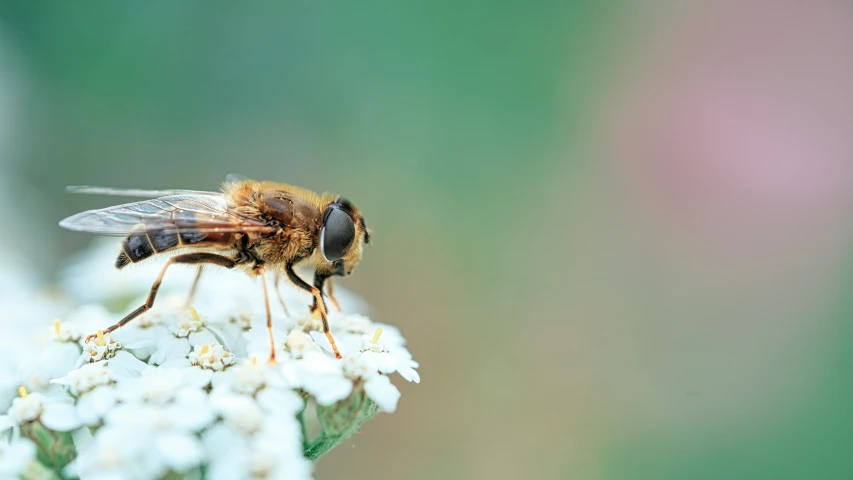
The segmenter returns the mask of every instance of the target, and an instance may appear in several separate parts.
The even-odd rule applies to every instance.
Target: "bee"
[[[335,194],[325,193],[321,195],[303,188],[281,183],[240,179],[224,183],[220,192],[185,190],[140,190],[93,187],[68,187],[73,192],[146,197],[150,199],[79,213],[62,220],[59,225],[68,230],[124,237],[114,266],[120,269],[157,255],[170,256],[155,280],[144,303],[102,332],[108,334],[153,308],[159,288],[169,267],[176,264],[198,265],[198,272],[190,292],[191,299],[204,265],[212,265],[242,271],[252,277],[260,277],[263,287],[270,342],[270,362],[276,361],[266,272],[275,275],[277,294],[279,278],[285,277],[298,288],[313,295],[312,312],[322,318],[323,330],[337,359],[342,357],[329,330],[328,309],[323,297],[324,284],[328,284],[327,296],[337,305],[331,290],[331,277],[349,275],[362,258],[363,246],[370,242],[370,233],[360,212],[351,202]],[[308,284],[293,269],[303,265],[314,266],[313,284]],[[86,338],[90,341],[97,333]]]

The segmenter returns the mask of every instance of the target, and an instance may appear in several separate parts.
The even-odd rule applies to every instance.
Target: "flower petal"
[[[194,437],[186,434],[174,433],[169,433],[158,435],[155,447],[165,463],[173,470],[179,472],[184,472],[200,464],[204,457],[204,453],[200,441]]]
[[[401,395],[398,389],[392,384],[387,376],[379,375],[367,381],[364,386],[365,391],[369,397],[376,403],[379,409],[388,413],[392,413],[396,410],[397,403]]]
[[[17,423],[13,421],[9,415],[0,415],[0,433],[8,429],[15,427]]]
[[[66,403],[52,403],[45,406],[44,412],[40,415],[40,420],[43,425],[49,429],[61,432],[65,432],[73,430],[81,426],[81,422],[74,405]]]
[[[28,439],[24,438],[20,438],[13,441],[9,444],[5,446],[0,456],[0,478],[18,478],[24,472],[31,460],[35,459],[36,447],[34,443]]]
[[[103,417],[115,404],[117,400],[117,394],[115,390],[108,386],[102,386],[81,396],[77,404],[77,411],[81,421],[87,425],[94,425],[100,422]]]
[[[176,358],[176,359],[169,360],[161,364],[160,363],[160,368],[169,369],[182,369],[186,368],[191,367],[191,362],[186,358],[179,358],[181,359]]]
[[[203,330],[197,332],[193,332],[189,334],[188,338],[190,347],[193,347],[198,345],[209,344],[219,344],[219,341],[214,334],[204,328]]]
[[[349,396],[353,387],[352,381],[338,376],[325,375],[316,377],[305,383],[303,388],[315,397],[317,403],[324,406],[328,406]]]
[[[295,414],[302,410],[305,406],[305,401],[297,394],[291,390],[278,390],[267,388],[260,391],[257,395],[257,402],[263,408],[272,411],[283,411],[291,414]]]
[[[189,341],[185,338],[177,338],[170,334],[162,336],[157,346],[157,350],[153,353],[149,359],[149,363],[153,365],[160,365],[174,359],[180,359],[185,358],[191,349]]]
[[[144,368],[148,367],[145,363],[138,359],[128,352],[124,351],[118,351],[113,359],[108,360],[108,366],[114,378],[119,378],[134,377],[139,375]]]
[[[168,417],[171,425],[175,428],[188,431],[197,431],[209,425],[214,419],[214,414],[209,403],[207,395],[200,390],[183,389],[176,395],[176,403],[165,407],[164,412]]]
[[[406,366],[398,365],[397,372],[407,381],[416,383],[420,383],[420,378],[419,373],[415,370]]]
[[[213,375],[213,371],[190,366],[180,369],[182,376],[182,385],[187,388],[191,388],[200,389],[210,384]]]

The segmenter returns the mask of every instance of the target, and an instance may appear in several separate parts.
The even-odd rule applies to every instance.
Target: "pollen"
[[[198,312],[194,307],[190,307],[189,309],[191,317],[192,317],[194,321],[198,322],[202,321],[200,316]]]
[[[201,347],[200,355],[203,355],[209,352],[210,348],[210,345],[208,344],[203,344]]]
[[[382,329],[381,327],[377,327],[372,338],[371,343],[376,344],[377,344],[382,333]]]
[[[58,336],[60,333],[61,327],[62,325],[60,320],[56,318],[53,322],[53,326],[55,335]]]
[[[27,389],[24,385],[20,385],[17,390],[18,394],[21,398],[26,398],[29,394],[28,390]]]
[[[98,330],[97,335],[97,345],[102,347],[106,345],[105,341],[104,334],[103,330]]]

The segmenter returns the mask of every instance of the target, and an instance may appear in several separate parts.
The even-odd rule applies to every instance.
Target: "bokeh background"
[[[400,325],[422,367],[422,384],[405,386],[398,413],[380,416],[317,464],[317,478],[428,479],[853,478],[853,304],[850,300],[853,203],[853,6],[843,1],[606,2],[367,2],[0,2],[0,201],[3,326],[15,321],[17,289],[49,287],[67,255],[85,247],[90,237],[59,230],[57,220],[82,209],[101,207],[116,199],[68,195],[63,186],[81,184],[150,188],[214,189],[229,172],[344,193],[364,211],[376,238],[356,274],[343,283],[372,303],[376,319]]]

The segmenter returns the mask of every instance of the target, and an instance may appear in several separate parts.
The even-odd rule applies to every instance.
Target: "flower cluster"
[[[330,312],[329,324],[344,359],[335,359],[320,322],[309,313],[309,296],[281,289],[291,317],[280,307],[274,313],[274,362],[269,361],[271,348],[260,284],[237,276],[206,285],[203,279],[192,307],[186,306],[187,281],[176,282],[171,292],[164,288],[154,308],[126,326],[106,334],[103,330],[123,314],[100,305],[121,303],[133,306],[142,299],[154,274],[135,283],[88,281],[110,262],[90,251],[88,260],[73,265],[70,270],[86,285],[84,304],[46,327],[47,341],[27,362],[10,362],[13,381],[0,384],[0,405],[7,411],[0,419],[0,468],[1,478],[161,479],[166,478],[254,479],[310,479],[314,460],[352,434],[378,411],[394,412],[401,394],[388,377],[396,372],[407,381],[419,382],[418,368],[397,328],[374,322],[362,314]],[[344,310],[359,304],[341,290]],[[75,279],[66,275],[64,284],[73,284]],[[107,295],[96,295],[100,286]]]

